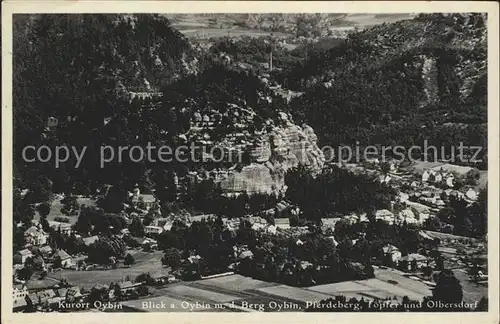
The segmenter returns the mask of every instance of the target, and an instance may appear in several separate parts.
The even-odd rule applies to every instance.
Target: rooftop
[[[405,256],[400,259],[402,261],[423,261],[427,260],[427,257],[424,256],[416,253],[412,253]]]
[[[152,203],[156,201],[156,199],[154,195],[150,194],[141,194],[137,197],[134,197],[133,200],[136,201],[140,199],[141,199],[146,203]]]
[[[70,228],[71,228],[71,224],[70,223],[66,223],[54,221],[48,221],[50,227],[55,228],[56,228],[60,227],[61,229]]]
[[[49,245],[45,245],[47,246],[44,246],[40,248],[39,249],[40,252],[51,252],[52,250],[52,249]]]
[[[32,254],[30,250],[26,249],[24,249],[17,252],[23,256],[30,255]]]
[[[62,260],[64,260],[72,257],[65,251],[63,250],[59,250],[54,253],[53,257],[58,257]]]
[[[99,240],[99,237],[96,235],[92,236],[84,238],[83,237],[83,241],[86,246],[88,246]]]

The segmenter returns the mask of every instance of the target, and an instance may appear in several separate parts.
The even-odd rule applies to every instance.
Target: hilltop
[[[293,101],[290,110],[299,120],[307,121],[318,133],[321,142],[325,144],[353,143],[357,140],[366,143],[410,145],[420,143],[426,138],[437,145],[444,143],[448,146],[454,141],[457,146],[460,138],[470,145],[485,145],[486,131],[487,97],[486,32],[485,17],[478,14],[455,14],[447,16],[434,14],[418,16],[414,19],[376,26],[350,35],[343,43],[329,50],[316,53],[305,62],[297,64],[280,75],[287,79],[289,87],[306,93]]]
[[[303,162],[318,169],[323,165],[314,133],[309,127],[295,124],[289,115],[279,114],[285,103],[253,69],[243,70],[236,64],[229,64],[217,53],[206,52],[194,46],[161,15],[104,15],[94,16],[76,15],[70,18],[46,15],[18,20],[15,42],[16,57],[14,62],[15,88],[14,95],[15,129],[15,183],[20,187],[50,186],[53,192],[73,192],[93,194],[104,185],[111,184],[124,188],[133,188],[137,182],[148,191],[155,189],[159,193],[175,186],[173,179],[180,177],[179,191],[185,191],[185,178],[194,173],[196,183],[206,178],[204,173],[221,170],[227,177],[214,176],[214,180],[223,181],[222,190],[228,193],[255,193],[278,194],[283,190],[284,171]],[[199,163],[192,161],[166,164],[147,161],[134,162],[128,155],[120,162],[114,161],[104,168],[98,167],[99,148],[105,145],[116,147],[133,146],[146,147],[149,142],[157,147],[167,145],[174,149],[180,146],[195,144],[207,150],[218,146],[227,154],[234,152],[245,157],[242,161],[226,161]],[[86,146],[85,158],[77,170],[73,158],[56,168],[51,163],[26,163],[20,154],[25,145],[47,146],[65,145],[81,149]],[[301,144],[314,153],[314,157],[298,156]],[[290,144],[297,154],[286,151]],[[48,120],[56,120],[56,125],[49,125]],[[23,91],[28,86],[31,92]],[[262,149],[267,153],[256,153]]]

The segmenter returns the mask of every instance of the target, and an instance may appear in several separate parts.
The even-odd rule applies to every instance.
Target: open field
[[[300,302],[305,303],[308,301],[318,301],[329,298],[331,296],[311,290],[300,288],[283,285],[277,285],[279,286],[269,287],[259,289],[257,290],[266,294],[284,297],[288,298],[300,303]]]
[[[299,311],[304,309],[306,302],[319,301],[339,295],[358,298],[362,297],[366,300],[381,299],[395,296],[399,298],[406,296],[412,299],[421,300],[425,296],[431,295],[430,289],[423,283],[405,277],[396,270],[388,270],[376,269],[376,278],[364,280],[322,285],[306,288],[301,288],[266,282],[238,275],[234,275],[191,282],[184,282],[153,290],[152,296],[134,301],[123,302],[127,307],[136,311],[174,311],[190,312],[188,305],[194,305],[198,304],[205,305],[205,308],[195,308],[194,311],[220,311],[235,310],[234,307],[241,311],[255,311],[255,305],[262,305],[259,311]],[[168,303],[164,310],[142,308],[143,302]],[[397,280],[397,285],[389,284],[387,280]],[[253,304],[253,309],[248,308]]]
[[[320,285],[307,288],[310,290],[320,292],[331,296],[342,295],[352,297],[368,299],[381,298],[389,298],[395,296],[399,298],[407,295],[410,299],[421,300],[425,297],[432,294],[428,286],[418,281],[407,278],[395,270],[375,268],[375,278],[366,280],[353,281],[336,283],[332,284]],[[396,285],[386,282],[390,279],[399,283]]]
[[[389,269],[385,269],[375,268],[375,277],[379,280],[386,282],[389,280],[393,280],[398,282],[398,286],[404,289],[414,293],[423,296],[421,297],[431,295],[431,291],[429,287],[425,284],[419,281],[407,278],[403,273],[397,270]]]
[[[441,240],[447,240],[445,239],[454,240],[465,240],[471,242],[476,242],[479,240],[478,239],[470,237],[464,236],[459,236],[457,235],[440,232],[432,231],[425,230],[424,232],[433,238],[437,238]]]
[[[413,161],[412,164],[406,167],[402,168],[403,169],[416,172],[417,173],[422,173],[427,170],[427,171],[434,168],[444,164],[445,163],[438,162],[418,161]]]
[[[152,275],[166,275],[170,272],[168,268],[164,268],[161,264],[162,252],[158,251],[148,253],[141,251],[129,251],[135,260],[135,264],[128,268],[125,267],[116,269],[83,271],[68,270],[64,270],[49,274],[49,277],[56,279],[66,278],[71,284],[86,288],[90,288],[98,284],[108,284],[123,281],[127,276],[133,279],[140,274],[149,272]]]
[[[231,275],[233,276],[228,276],[209,279],[198,281],[197,284],[213,288],[214,287],[221,289],[230,290],[237,292],[243,292],[247,290],[256,289],[272,286],[274,286],[277,284],[262,281],[238,275]]]
[[[67,216],[62,213],[60,211],[62,207],[61,201],[61,197],[57,197],[52,201],[50,213],[47,217],[48,222],[49,221],[55,221],[56,216],[57,217],[65,217],[69,218],[71,224],[75,224],[77,222],[78,216],[79,215],[71,216]],[[95,201],[90,198],[77,198],[77,202],[79,205],[90,206],[95,206]],[[38,221],[40,217],[37,211],[36,210],[34,219]]]
[[[263,26],[270,26],[270,19],[265,19],[258,23],[253,19],[247,15],[235,14],[206,14],[202,15],[190,14],[184,15],[166,15],[172,22],[172,26],[188,37],[209,38],[213,37],[240,36],[245,36],[256,37],[273,35],[278,37],[283,36],[292,36],[288,33],[267,31]],[[410,14],[397,14],[387,15],[365,14],[349,14],[343,18],[337,17],[334,24],[328,28],[332,30],[343,31],[350,31],[357,27],[361,29],[369,27],[386,22],[392,22],[411,18]],[[293,18],[289,17],[286,23],[289,27],[295,23]],[[252,28],[246,27],[249,22]]]
[[[40,290],[47,289],[51,287],[52,287],[60,281],[58,281],[50,278],[40,279],[34,279],[38,277],[36,276],[31,276],[33,277],[29,280],[28,280],[26,284],[28,289],[31,290]]]
[[[456,278],[459,279],[462,286],[463,292],[463,297],[464,301],[470,303],[479,302],[482,297],[488,297],[488,289],[487,284],[481,284],[475,283],[470,281],[465,269],[454,269],[453,272]]]
[[[388,14],[359,14],[348,14],[345,20],[352,23],[353,25],[357,26],[361,29],[364,28],[368,28],[378,24],[395,22],[400,20],[411,19],[413,14],[406,13]]]

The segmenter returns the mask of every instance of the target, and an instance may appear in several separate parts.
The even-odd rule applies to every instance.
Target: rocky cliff
[[[236,196],[243,193],[250,195],[257,194],[263,194],[282,195],[286,189],[284,179],[286,172],[292,168],[302,165],[308,166],[314,174],[319,172],[324,164],[325,158],[317,143],[317,137],[312,128],[306,125],[299,126],[295,124],[289,114],[281,112],[276,119],[267,119],[262,124],[262,128],[256,130],[253,120],[255,113],[250,109],[231,105],[230,110],[223,116],[232,115],[235,130],[223,136],[219,135],[221,130],[214,121],[218,113],[202,115],[195,113],[190,129],[184,134],[180,136],[188,143],[198,143],[206,147],[201,164],[212,164],[211,170],[202,172],[198,171],[192,171],[183,179],[179,180],[178,189],[182,192],[186,185],[187,180],[191,185],[204,180],[211,179],[219,185],[224,195],[229,196]],[[217,155],[213,152],[224,152],[224,155]]]

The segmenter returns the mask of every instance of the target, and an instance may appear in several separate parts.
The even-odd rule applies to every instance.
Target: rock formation
[[[278,118],[265,120],[262,129],[253,129],[255,125],[252,120],[254,112],[231,104],[230,115],[235,118],[232,125],[238,130],[230,132],[220,138],[220,128],[213,125],[211,115],[201,122],[197,113],[193,117],[193,122],[190,129],[186,134],[188,142],[194,142],[211,147],[215,147],[227,154],[221,161],[220,166],[207,172],[191,172],[188,180],[192,186],[194,182],[210,179],[219,184],[224,195],[233,196],[245,193],[249,195],[258,194],[265,194],[282,195],[286,189],[284,181],[286,172],[292,168],[302,165],[309,166],[313,174],[321,171],[326,159],[317,144],[317,137],[312,128],[306,125],[299,126],[294,123],[290,115],[282,112],[278,114]],[[203,162],[216,157],[205,153]],[[179,179],[179,186],[183,185]],[[215,141],[214,137],[219,137]]]

